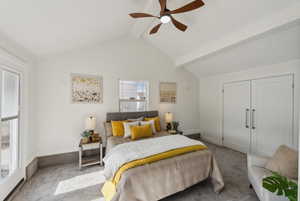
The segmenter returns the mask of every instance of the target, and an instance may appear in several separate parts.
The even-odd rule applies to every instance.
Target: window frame
[[[133,102],[137,103],[139,102],[146,103],[146,106],[144,111],[148,111],[149,110],[149,106],[150,88],[150,82],[146,80],[136,80],[122,79],[118,79],[118,92],[119,92],[118,96],[119,112],[125,112],[123,111],[121,111],[121,103],[127,102],[128,103]],[[146,96],[144,100],[136,99],[122,99],[121,96],[121,86],[120,88],[121,81],[141,82],[147,83],[146,84]],[[126,112],[138,112],[140,111],[124,111]]]
[[[18,169],[22,168],[22,160],[21,149],[22,151],[21,144],[21,137],[20,133],[21,121],[21,79],[21,73],[15,70],[8,68],[4,65],[0,63],[0,76],[1,76],[0,80],[1,84],[0,95],[0,124],[5,123],[3,122],[8,122],[12,121],[17,120],[17,131],[16,135],[17,139],[16,152],[16,158],[17,156],[15,163],[12,168],[12,173]],[[3,87],[2,89],[3,81],[3,72],[7,72],[15,75],[18,76],[18,108],[17,115],[10,116],[4,117],[2,119],[2,97]],[[7,178],[2,179],[2,182],[8,179],[11,175],[11,173],[10,172]],[[0,167],[0,172],[1,170],[1,165]],[[0,132],[0,136],[1,138],[1,134]]]

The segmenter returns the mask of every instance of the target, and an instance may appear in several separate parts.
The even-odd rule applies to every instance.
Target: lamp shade
[[[165,122],[167,123],[171,123],[173,120],[173,114],[169,112],[167,113],[165,113]]]
[[[86,119],[85,124],[85,129],[88,130],[94,130],[96,127],[96,118],[92,116],[90,116]]]

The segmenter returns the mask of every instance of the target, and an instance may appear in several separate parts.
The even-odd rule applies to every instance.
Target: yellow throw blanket
[[[111,201],[116,192],[116,187],[121,178],[122,174],[129,169],[158,161],[169,158],[188,153],[201,150],[207,149],[207,147],[203,145],[197,145],[193,146],[190,146],[176,149],[162,153],[154,155],[141,159],[133,161],[130,162],[125,164],[121,167],[119,169],[114,176],[111,181],[106,181],[101,191],[102,191],[103,195],[104,195],[105,201]]]

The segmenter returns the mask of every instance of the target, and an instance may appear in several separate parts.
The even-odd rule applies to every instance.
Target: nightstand
[[[87,143],[86,144],[82,143],[82,139],[80,142],[79,147],[79,169],[82,169],[82,167],[86,167],[88,166],[100,164],[100,166],[103,166],[103,146],[101,138],[99,142],[95,142]],[[99,150],[99,155],[86,157],[83,156],[85,151],[91,151],[94,150]]]
[[[174,130],[169,130],[168,133],[172,135],[179,135],[177,134],[182,135],[183,135],[183,131],[176,130],[178,131]]]

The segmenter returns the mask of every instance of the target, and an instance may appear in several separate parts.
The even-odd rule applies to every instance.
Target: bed
[[[106,182],[102,190],[106,201],[156,201],[186,189],[198,183],[207,179],[211,180],[215,192],[218,193],[224,188],[223,178],[220,171],[214,156],[208,149],[196,149],[198,150],[187,152],[182,152],[181,154],[169,156],[169,157],[143,164],[144,165],[133,166],[122,173],[117,183],[111,182],[118,172],[113,172],[114,177],[106,173]],[[149,118],[158,116],[158,111],[150,111],[148,112],[118,113],[107,113],[107,120],[104,124],[105,130],[106,154],[109,156],[114,154],[118,151],[122,153],[128,153],[128,147],[134,148],[139,146],[150,147],[145,145],[145,143],[154,143],[163,145],[164,144],[168,145],[168,141],[172,140],[190,143],[198,143],[183,136],[169,136],[168,132],[162,131],[156,134],[150,139],[145,139],[133,142],[129,139],[125,138],[112,136],[110,121],[115,121],[145,117]],[[107,164],[106,163],[104,172],[111,172],[112,167],[116,160]],[[109,195],[106,193],[113,188],[114,193]],[[159,145],[158,148],[166,148]]]

